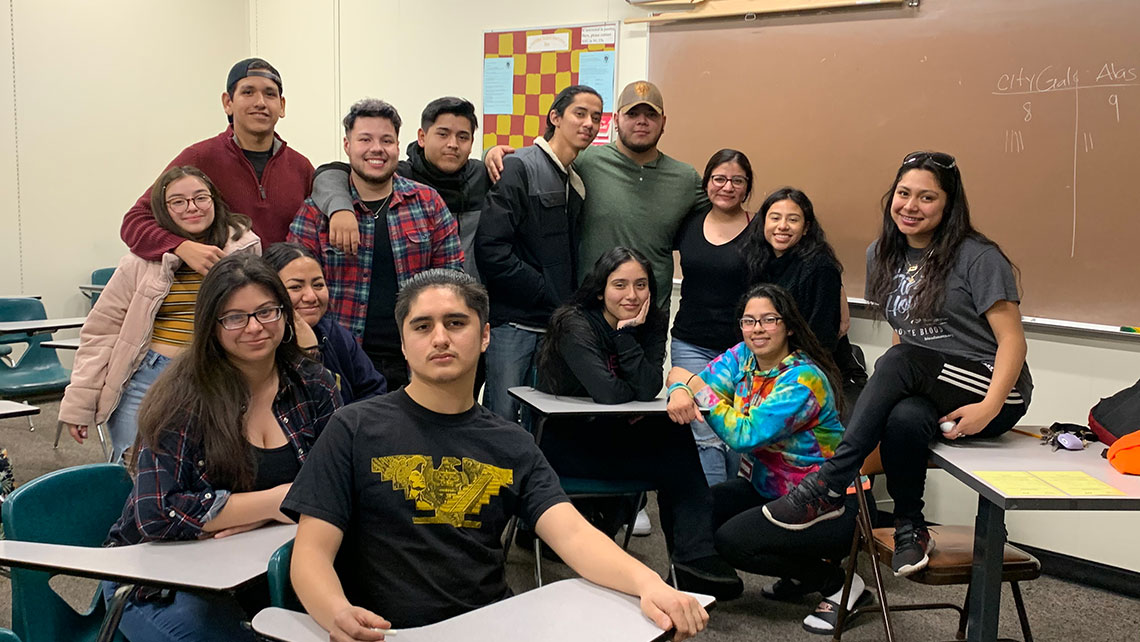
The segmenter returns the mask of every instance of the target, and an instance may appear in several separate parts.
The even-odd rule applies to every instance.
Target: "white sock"
[[[853,577],[851,589],[848,604],[848,609],[851,609],[862,594],[866,587],[865,583],[860,576],[856,573]],[[803,624],[810,629],[831,631],[834,628],[832,624],[818,617],[814,613],[809,615],[803,620]],[[842,587],[835,593],[824,598],[838,605],[842,597]]]

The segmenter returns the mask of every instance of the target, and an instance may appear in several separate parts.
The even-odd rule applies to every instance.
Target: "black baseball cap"
[[[283,94],[282,80],[277,70],[269,63],[263,59],[254,57],[241,60],[232,67],[228,75],[226,87],[226,93],[232,96],[234,88],[241,79],[251,76],[258,76],[268,78],[277,84],[279,92]]]

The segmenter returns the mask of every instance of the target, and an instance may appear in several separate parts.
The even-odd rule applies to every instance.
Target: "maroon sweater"
[[[260,237],[263,247],[285,240],[291,222],[311,190],[313,167],[307,158],[287,146],[284,140],[275,135],[275,152],[266,164],[260,183],[252,165],[236,142],[232,125],[219,135],[199,142],[184,149],[167,167],[190,165],[202,170],[218,188],[231,211],[245,214],[253,220],[253,232]],[[163,253],[171,252],[186,239],[162,229],[154,219],[150,206],[150,188],[125,215],[121,228],[121,238],[135,255],[147,260],[160,260]]]

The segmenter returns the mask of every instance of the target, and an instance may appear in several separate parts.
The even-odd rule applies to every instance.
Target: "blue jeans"
[[[519,402],[508,395],[508,389],[515,386],[533,385],[535,362],[543,334],[538,332],[519,328],[506,323],[491,328],[489,345],[486,351],[486,367],[487,377],[483,395],[483,406],[512,422],[519,422]]]
[[[147,391],[172,360],[152,350],[148,350],[142,362],[125,386],[117,406],[105,423],[111,439],[113,452],[111,461],[120,462],[123,452],[134,444],[138,429],[137,420],[140,404]]]
[[[739,467],[740,456],[729,448],[725,443],[705,422],[694,421],[690,425],[707,482],[710,487],[736,477]],[[701,347],[673,338],[670,344],[671,362],[674,367],[680,367],[694,373],[700,373],[713,359],[720,356],[721,352]]]
[[[130,640],[141,642],[211,642],[220,641],[255,642],[258,638],[251,628],[244,624],[249,618],[232,595],[224,594],[200,594],[182,591],[177,591],[171,601],[139,602],[128,600],[118,629]],[[105,580],[101,586],[104,600],[109,601],[118,585]]]

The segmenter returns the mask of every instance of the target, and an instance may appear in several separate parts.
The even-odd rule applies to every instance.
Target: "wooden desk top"
[[[582,578],[554,582],[494,604],[428,626],[400,629],[390,639],[401,642],[422,642],[444,640],[462,640],[466,642],[500,642],[508,640],[554,642],[647,642],[662,639],[666,634],[643,615],[637,598],[598,586]],[[267,637],[285,642],[326,642],[329,636],[309,615],[277,608],[261,610],[252,620],[254,630]],[[715,601],[710,595],[693,594],[706,609]]]

